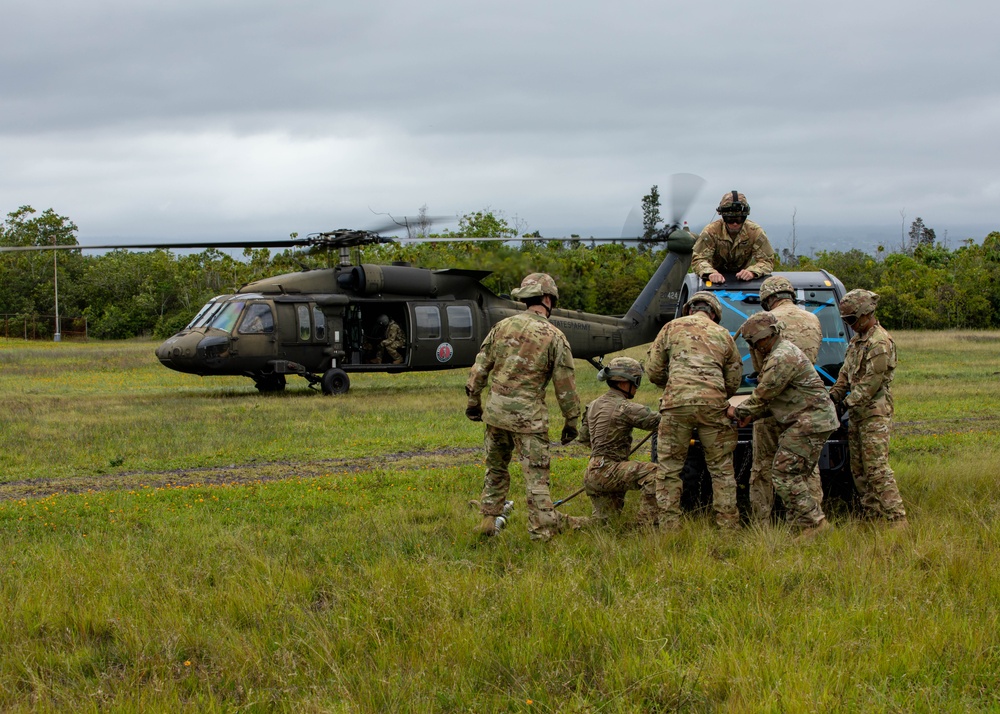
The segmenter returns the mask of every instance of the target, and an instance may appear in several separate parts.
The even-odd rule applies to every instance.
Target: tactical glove
[[[483,411],[481,405],[472,405],[467,407],[465,413],[468,419],[475,422],[481,422],[482,420]]]
[[[578,435],[578,430],[575,425],[568,423],[563,427],[560,441],[562,445],[566,445],[575,440]]]

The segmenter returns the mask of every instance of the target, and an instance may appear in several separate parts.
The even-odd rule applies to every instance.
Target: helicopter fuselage
[[[362,264],[285,274],[250,283],[233,294],[218,296],[205,305],[186,328],[161,344],[155,352],[163,365],[178,371],[201,375],[242,375],[252,378],[261,391],[283,390],[287,374],[298,374],[329,393],[348,391],[347,373],[421,371],[469,367],[488,331],[499,321],[526,309],[524,304],[492,292],[481,282],[490,272],[458,269],[431,270],[404,265]],[[618,318],[556,308],[549,319],[567,335],[575,357],[593,361],[603,355],[652,340],[661,326],[673,315],[691,255],[671,251],[628,313]],[[405,342],[398,361],[387,359],[381,344],[390,319],[401,327]]]

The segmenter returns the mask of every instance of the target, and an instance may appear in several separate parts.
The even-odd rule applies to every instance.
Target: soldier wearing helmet
[[[705,454],[706,464],[712,479],[714,512],[717,526],[735,528],[739,522],[736,500],[736,485],[732,458],[737,442],[737,434],[726,413],[729,397],[736,393],[742,379],[741,358],[732,336],[721,324],[722,310],[718,300],[710,292],[702,291],[694,294],[682,309],[683,316],[668,322],[661,330],[649,349],[646,370],[651,382],[664,388],[660,403],[660,423],[658,428],[656,494],[660,530],[678,529],[680,522],[680,503],[683,486],[681,475],[693,432],[697,429]]]
[[[638,515],[641,525],[655,525],[657,511],[655,485],[656,464],[629,460],[632,449],[632,429],[638,428],[650,431],[658,427],[660,416],[645,406],[632,401],[641,383],[643,368],[639,362],[629,357],[615,357],[598,374],[598,379],[608,383],[608,389],[602,396],[588,404],[584,411],[579,439],[580,443],[591,447],[591,455],[584,477],[584,487],[592,502],[594,518],[603,521],[622,512],[627,490],[641,490],[641,501]]]
[[[877,320],[875,311],[879,297],[875,292],[855,288],[841,299],[840,309],[844,322],[853,327],[855,334],[849,345],[836,382],[829,392],[834,402],[846,406],[848,415],[848,439],[853,477],[867,515],[882,518],[900,526],[906,523],[905,511],[888,457],[893,408],[891,388],[896,364],[896,353],[893,339]]]
[[[780,320],[782,338],[789,341],[801,350],[812,364],[816,363],[822,341],[822,330],[817,316],[795,304],[795,288],[786,277],[772,275],[763,281],[759,294],[762,307]],[[753,424],[753,459],[750,476],[749,493],[753,517],[758,521],[770,520],[774,501],[774,487],[772,477],[772,468],[777,448],[780,429],[772,416],[756,419]],[[813,497],[821,504],[824,499],[818,464],[806,478],[806,482]],[[760,353],[752,349],[751,354],[755,371],[760,372],[763,364]]]
[[[736,278],[747,281],[772,273],[774,263],[774,252],[764,231],[759,225],[747,219],[751,209],[744,195],[734,190],[723,195],[717,210],[721,217],[707,225],[702,231],[693,249],[692,271],[706,280],[716,283],[725,283],[724,273],[735,274]]]
[[[750,316],[739,329],[739,333],[748,343],[762,364],[757,385],[749,398],[737,406],[728,408],[729,417],[739,419],[741,426],[767,415],[772,416],[777,434],[777,442],[771,466],[774,488],[785,504],[788,524],[809,536],[828,526],[819,501],[811,493],[806,481],[815,468],[827,438],[836,429],[838,422],[834,406],[811,360],[791,341],[783,337],[781,321],[771,312],[759,312]]]
[[[480,502],[481,522],[476,531],[485,537],[496,534],[496,517],[502,514],[509,487],[509,464],[514,450],[518,450],[525,479],[529,535],[534,540],[546,540],[567,527],[579,528],[585,519],[572,518],[553,509],[549,488],[549,467],[548,410],[544,400],[548,382],[553,383],[558,404],[565,420],[560,442],[567,444],[576,438],[580,407],[576,390],[573,357],[566,336],[547,320],[559,297],[554,279],[543,273],[532,273],[511,294],[527,305],[527,309],[496,324],[485,338],[465,386],[468,399],[466,414],[472,421],[485,421],[486,476]],[[480,398],[489,381],[489,388],[484,408]]]
[[[396,321],[391,319],[388,315],[382,313],[377,320],[383,337],[378,344],[378,350],[373,362],[377,364],[391,361],[392,364],[403,364],[403,358],[399,350],[404,347],[406,343],[402,329]]]

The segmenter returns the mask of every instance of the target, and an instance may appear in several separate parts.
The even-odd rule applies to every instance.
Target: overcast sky
[[[895,236],[917,216],[953,242],[1000,229],[1000,49],[997,6],[985,0],[840,0],[834,3],[770,0],[761,3],[531,0],[473,3],[450,0],[304,0],[38,1],[4,0],[0,66],[0,215],[26,204],[70,217],[79,227],[79,241],[268,238],[380,223],[377,213],[457,215],[490,207],[545,235],[619,235],[628,211],[657,183],[667,203],[671,173],[695,172],[708,182],[686,217],[697,230],[710,220],[722,192],[742,191],[777,248],[785,245],[793,212],[804,236],[857,235],[859,247],[879,231]]]

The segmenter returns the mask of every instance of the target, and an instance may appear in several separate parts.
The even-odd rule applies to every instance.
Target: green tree
[[[657,231],[657,224],[661,222],[661,216],[660,209],[661,205],[660,196],[658,189],[658,185],[653,185],[649,194],[644,195],[642,199],[643,223],[643,232],[642,237],[647,240],[652,239]]]

